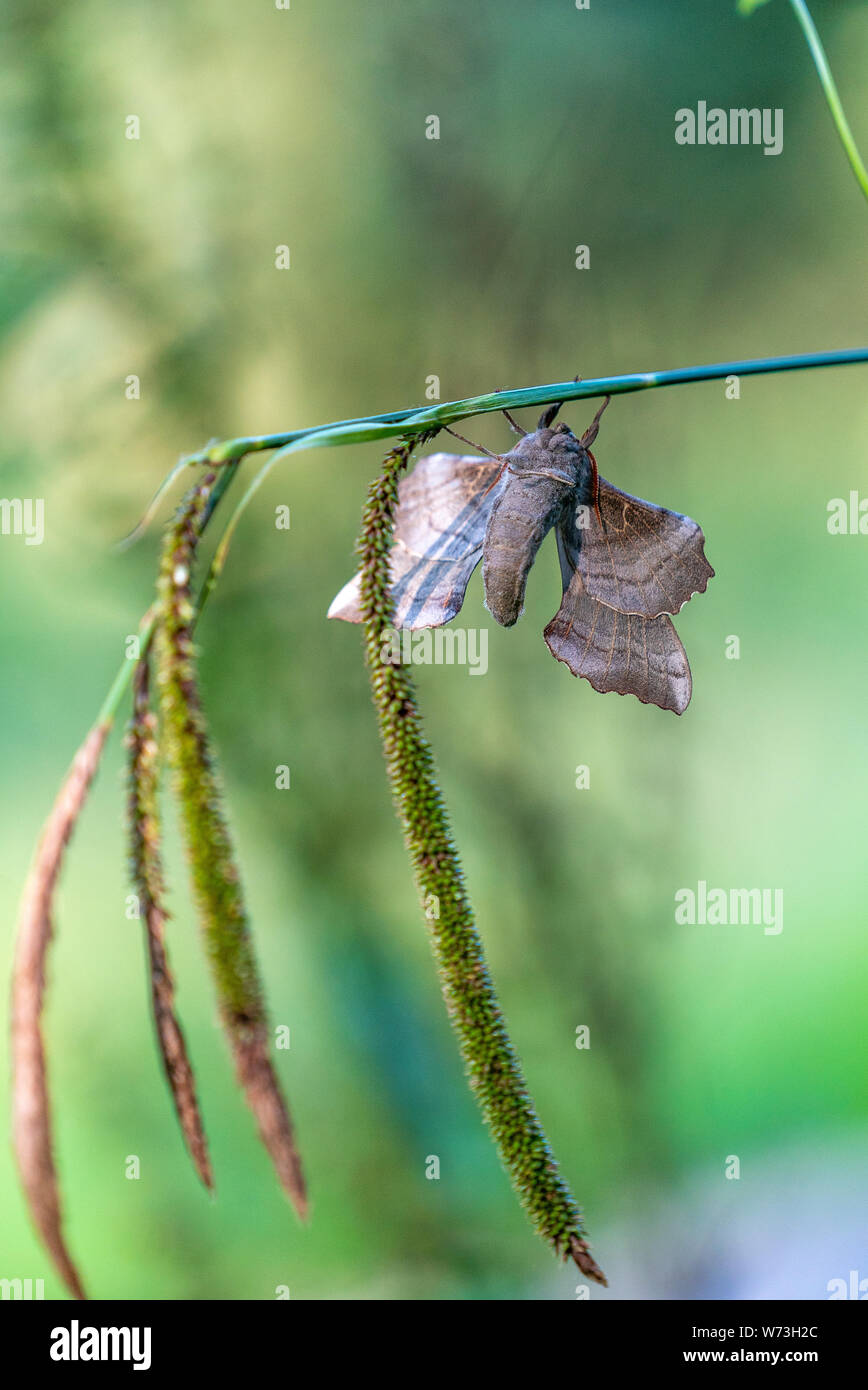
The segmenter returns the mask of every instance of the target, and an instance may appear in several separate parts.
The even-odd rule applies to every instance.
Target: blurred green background
[[[45,498],[45,544],[0,537],[3,974],[8,974],[17,899],[41,821],[150,597],[159,531],[125,555],[113,549],[173,460],[211,438],[279,430],[423,403],[427,376],[439,375],[443,400],[508,386],[852,345],[864,339],[867,210],[841,151],[801,34],[783,0],[742,20],[731,3],[545,3],[259,3],[8,3],[3,20],[0,399],[2,495]],[[494,978],[544,1124],[585,1213],[613,1297],[825,1297],[828,1280],[868,1274],[865,987],[866,538],[827,534],[826,502],[868,486],[864,368],[742,380],[738,401],[718,382],[622,398],[609,408],[596,449],[602,473],[620,486],[698,518],[718,577],[678,618],[696,689],[685,718],[593,691],[550,658],[540,633],[560,601],[553,543],[538,557],[522,622],[507,632],[490,623],[475,576],[461,622],[489,628],[489,674],[420,667],[417,682]],[[360,507],[382,451],[375,445],[301,454],[274,472],[239,533],[224,580],[200,630],[204,681],[275,1022],[291,1026],[291,1051],[278,1053],[306,1161],[315,1214],[302,1230],[279,1192],[232,1079],[203,965],[174,821],[166,828],[173,915],[169,943],[216,1168],[218,1200],[202,1195],[182,1149],[152,1041],[139,924],[126,920],[122,750],[116,734],[70,854],[58,904],[47,1025],[61,1179],[72,1247],[95,1297],[265,1299],[287,1284],[294,1299],[571,1299],[578,1279],[538,1242],[511,1194],[462,1077],[387,791],[356,629],[324,621],[330,599],[351,572]],[[675,145],[674,111],[698,102],[784,108],[784,152]],[[784,928],[676,926],[673,893],[702,879],[715,886],[784,888]],[[856,134],[868,146],[866,5],[813,5]],[[49,1298],[62,1291],[31,1231],[6,1144],[0,1153],[0,1276],[44,1278]],[[487,416],[463,430],[493,450],[509,446],[504,421]],[[274,790],[275,765],[291,766],[291,791]],[[291,506],[291,531],[275,529],[274,507]],[[593,411],[577,405],[564,418],[583,429]],[[590,270],[573,267],[578,243],[591,247]],[[440,116],[440,141],[424,138],[427,115]],[[440,1156],[440,1181],[425,1179],[426,1156]],[[141,377],[141,400],[125,399],[128,375]],[[278,245],[291,247],[291,269],[274,268]],[[591,1027],[591,1049],[575,1049],[578,1025]],[[590,789],[575,789],[577,765],[590,766]],[[141,1158],[141,1179],[124,1177],[129,1154]],[[725,1179],[727,1156],[740,1157],[741,1179]]]

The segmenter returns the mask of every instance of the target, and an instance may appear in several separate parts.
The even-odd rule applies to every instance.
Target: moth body
[[[525,436],[507,458],[503,489],[495,501],[487,525],[483,550],[483,575],[486,605],[499,625],[508,627],[514,624],[522,612],[528,573],[545,536],[586,489],[591,467],[587,452],[568,428],[562,425],[554,429],[543,428]]]

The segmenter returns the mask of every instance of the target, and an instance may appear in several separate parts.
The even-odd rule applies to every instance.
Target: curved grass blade
[[[805,0],[789,0],[805,37],[840,141],[852,170],[864,195],[868,200],[868,175],[843,107],[828,61],[823,45]]]
[[[174,1009],[174,987],[164,941],[164,929],[168,914],[163,904],[164,885],[160,858],[157,792],[159,754],[156,717],[151,708],[149,652],[144,652],[135,669],[133,714],[128,735],[130,781],[129,804],[129,831],[131,875],[145,929],[154,1022],[162,1060],[183,1136],[199,1177],[210,1191],[214,1184],[206,1137],[196,1094],[195,1080],[182,1031]]]
[[[222,807],[222,791],[216,771],[207,724],[199,696],[193,634],[195,609],[191,593],[191,581],[197,546],[217,475],[210,473],[189,492],[165,541],[158,585],[161,613],[155,636],[158,684],[165,739],[185,834],[195,897],[219,1004],[221,1020],[234,1057],[236,1073],[280,1181],[300,1216],[307,1214],[306,1188],[289,1113],[270,1059],[266,1011],[228,825]]]
[[[449,1018],[457,1034],[469,1081],[515,1190],[536,1231],[561,1258],[571,1257],[586,1276],[604,1285],[607,1280],[589,1252],[580,1210],[560,1173],[533,1106],[490,979],[464,882],[462,869],[436,776],[432,751],[424,736],[413,684],[407,668],[384,659],[383,631],[393,626],[389,558],[399,482],[414,442],[407,440],[387,455],[382,474],[370,487],[358,549],[361,560],[361,611],[365,628],[367,664],[390,783],[423,904],[436,903],[436,912],[425,911]]]
[[[28,1205],[38,1231],[70,1293],[79,1300],[87,1297],[63,1236],[61,1208],[53,1156],[50,1104],[41,1020],[45,989],[45,961],[52,934],[52,901],[65,850],[85,801],[112,723],[104,719],[95,725],[74,758],[43,831],[21,901],[13,977],[11,1045],[13,1075],[12,1096],[12,1134],[14,1151]]]
[[[840,142],[863,194],[868,198],[868,172],[859,152],[853,133],[846,116],[822,41],[805,0],[789,0],[809,48]],[[737,7],[740,13],[749,16],[769,0],[738,0]]]
[[[117,544],[115,548],[120,551],[128,549],[143,536],[155,514],[160,502],[178,476],[189,466],[185,459],[181,459],[173,467],[164,478],[151,498],[138,522]]]

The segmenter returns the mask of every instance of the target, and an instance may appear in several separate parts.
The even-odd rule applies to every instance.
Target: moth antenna
[[[446,425],[441,427],[449,433],[472,448],[484,454],[493,459],[499,459],[503,456],[493,453],[483,446],[481,446],[466,438]]]
[[[599,503],[599,473],[597,463],[595,457],[588,448],[587,453],[592,465],[593,495],[593,505],[599,523],[602,530],[606,530],[601,513]]]
[[[593,443],[596,438],[599,428],[601,417],[611,400],[611,396],[607,395],[589,427],[581,438],[580,443],[587,449],[589,445]]]
[[[550,406],[546,410],[540,417],[537,428],[539,429],[548,428],[552,423],[565,403],[562,401],[558,403]],[[580,382],[582,378],[580,374],[576,374],[572,380],[576,383]]]
[[[539,418],[537,429],[548,428],[553,422],[565,402],[561,401],[548,407]]]

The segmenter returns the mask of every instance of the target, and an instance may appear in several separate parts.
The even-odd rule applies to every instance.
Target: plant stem
[[[463,873],[436,778],[432,751],[423,733],[414,687],[407,669],[391,657],[391,645],[384,636],[392,624],[389,557],[399,481],[415,441],[404,440],[387,455],[381,476],[370,487],[358,549],[361,560],[361,609],[365,630],[367,663],[389,777],[431,937],[448,1014],[456,1032],[470,1082],[511,1182],[536,1231],[562,1259],[571,1256],[585,1275],[603,1284],[607,1281],[588,1250],[580,1211],[560,1172],[536,1114],[494,992],[463,880]]]
[[[864,195],[868,200],[868,173],[862,160],[851,129],[843,108],[834,79],[831,72],[823,45],[805,0],[790,0],[791,4],[809,47],[838,135],[852,169]]]
[[[131,683],[136,666],[136,660],[125,659],[118,671],[104,700],[96,721],[97,725],[112,724],[122,701]],[[231,483],[241,463],[240,457],[222,471],[210,495],[207,508],[202,520],[202,532],[206,528],[223,496]],[[144,650],[151,639],[157,621],[158,607],[155,603],[148,609],[141,621],[139,629],[140,648]],[[206,584],[196,606],[196,622],[216,581],[216,575],[214,580]]]
[[[184,458],[184,463],[209,465],[239,459],[247,454],[275,449],[280,451],[267,467],[290,452],[313,447],[351,444],[438,428],[478,414],[546,405],[560,400],[569,401],[738,376],[868,363],[868,346],[783,357],[741,360],[677,369],[567,382],[496,392],[426,408],[407,409],[276,434],[244,437],[218,442]]]

